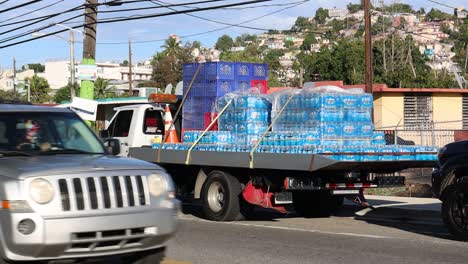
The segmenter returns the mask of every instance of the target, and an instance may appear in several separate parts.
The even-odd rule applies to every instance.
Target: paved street
[[[198,211],[196,207],[185,208],[180,221],[180,229],[170,243],[166,263],[202,263],[206,264],[215,263],[380,263],[466,263],[468,259],[468,244],[451,240],[442,223],[435,218],[431,221],[419,221],[403,211],[396,211],[402,214],[388,216],[380,215],[360,217],[354,214],[362,209],[355,206],[347,206],[340,214],[331,218],[307,219],[293,215],[283,216],[268,212],[261,212],[257,220],[226,223],[218,223],[205,221],[196,216]]]

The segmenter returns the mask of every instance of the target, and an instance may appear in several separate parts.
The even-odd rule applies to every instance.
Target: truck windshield
[[[22,155],[63,154],[105,154],[105,149],[101,143],[94,134],[80,118],[72,113],[53,113],[49,112],[27,113],[0,113],[0,154],[4,155],[9,154],[22,153]]]

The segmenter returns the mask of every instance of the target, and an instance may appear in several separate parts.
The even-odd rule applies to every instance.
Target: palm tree
[[[165,44],[160,47],[164,49],[163,53],[167,56],[176,56],[180,52],[181,48],[179,43],[176,38],[171,37],[165,41]]]
[[[97,99],[111,97],[115,96],[115,88],[114,86],[108,87],[109,83],[108,81],[100,77],[98,77],[95,82],[95,92],[94,90],[95,96],[93,96]]]

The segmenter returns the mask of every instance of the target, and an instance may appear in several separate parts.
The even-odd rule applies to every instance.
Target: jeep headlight
[[[148,184],[149,192],[154,196],[159,196],[169,191],[169,183],[167,177],[164,176],[166,175],[156,174],[152,174],[148,176]]]
[[[44,204],[48,203],[53,200],[54,194],[54,189],[51,183],[45,179],[39,178],[40,179],[35,179],[30,183],[29,192],[30,196],[32,200],[39,204]]]

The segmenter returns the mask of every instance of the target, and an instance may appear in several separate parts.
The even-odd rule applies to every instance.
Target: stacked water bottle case
[[[208,131],[193,148],[195,150],[233,152],[250,152],[258,142],[255,152],[268,153],[321,154],[340,161],[384,161],[407,160],[434,160],[436,149],[432,147],[416,146],[386,145],[384,132],[373,131],[372,117],[373,97],[359,90],[346,91],[336,87],[325,87],[313,89],[291,90],[274,94],[270,96],[250,93],[231,93],[217,99],[216,109],[218,113],[224,110],[223,114],[219,116],[219,131]],[[187,150],[202,136],[202,131],[185,131],[183,135],[184,144],[165,144],[163,148]],[[265,133],[272,122],[272,130]]]
[[[183,110],[183,119],[182,126],[184,131],[188,130],[205,129],[211,122],[212,113],[215,111],[215,106],[217,99],[227,94],[237,92],[247,92],[251,91],[251,81],[263,81],[267,80],[268,74],[267,64],[261,64],[219,61],[221,62],[192,63],[184,64],[183,69],[183,90],[187,97]],[[189,91],[189,87],[193,80],[192,88]],[[265,93],[267,90],[261,90],[260,93]],[[198,69],[198,75],[194,77]]]

